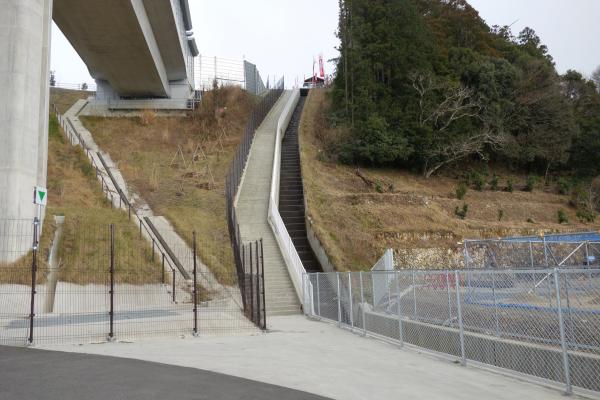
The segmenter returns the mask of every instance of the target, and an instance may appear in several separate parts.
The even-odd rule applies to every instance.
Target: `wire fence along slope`
[[[489,366],[518,373],[554,385],[561,385],[567,393],[591,391],[598,396],[600,389],[600,271],[593,269],[573,269],[434,271],[410,270],[379,272],[307,274],[304,283],[311,283],[312,289],[305,299],[305,312],[310,316],[329,320],[359,333],[387,339],[453,357],[464,365],[468,363]]]
[[[62,238],[63,243],[47,252],[46,244],[35,246],[17,261],[0,263],[0,344],[11,345],[73,343],[135,339],[146,336],[235,334],[256,331],[256,326],[244,315],[242,299],[236,288],[225,295],[213,288],[219,283],[210,281],[211,276],[205,276],[198,267],[198,241],[194,235],[192,248],[187,256],[194,266],[190,280],[183,279],[179,273],[165,263],[165,257],[139,234],[139,230],[133,223],[123,225],[83,226]],[[256,271],[244,275],[248,281],[256,280]],[[19,224],[27,227],[27,220]],[[51,229],[47,222],[45,229]],[[50,256],[56,250],[57,256]]]

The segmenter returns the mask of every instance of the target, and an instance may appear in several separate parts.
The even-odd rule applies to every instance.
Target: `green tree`
[[[572,147],[570,151],[570,157],[569,164],[579,175],[586,176],[594,176],[600,174],[600,93],[597,92],[595,85],[592,81],[588,81],[579,73],[575,71],[569,71],[562,77],[564,90],[566,96],[572,107],[577,127],[577,133],[574,138]]]

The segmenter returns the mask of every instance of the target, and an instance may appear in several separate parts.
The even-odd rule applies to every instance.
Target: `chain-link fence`
[[[169,250],[187,274],[169,264],[163,249],[148,241],[137,225],[128,223],[96,226],[77,223],[52,224],[47,221],[40,236],[39,226],[29,222],[0,222],[1,242],[0,273],[0,344],[10,345],[72,343],[134,339],[146,336],[235,334],[255,330],[255,323],[244,315],[245,308],[238,287],[238,275],[233,272],[228,278],[221,273],[219,282],[197,256],[203,243],[192,234],[189,246]],[[12,257],[13,243],[23,244],[29,242],[28,251],[19,247],[20,257]],[[255,270],[241,277],[252,282],[256,281]]]
[[[305,276],[305,312],[311,316],[328,320],[360,333],[388,339],[456,358],[464,365],[468,363],[490,366],[527,375],[554,385],[561,384],[569,394],[574,390],[600,392],[600,304],[600,270],[588,268],[574,269],[426,271],[422,270],[405,270],[385,272],[336,273],[309,274]]]
[[[549,236],[538,238],[518,238],[494,240],[467,240],[464,244],[465,267],[469,269],[474,268],[529,268],[533,269],[538,268],[598,266],[600,262],[600,243],[596,240],[574,240],[559,236],[553,237]]]

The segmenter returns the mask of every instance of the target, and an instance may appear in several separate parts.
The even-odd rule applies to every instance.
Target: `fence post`
[[[338,327],[341,327],[341,304],[340,287],[340,283],[339,272],[336,272],[337,286],[337,295],[338,315]]]
[[[197,292],[197,248],[196,237],[196,233],[194,230],[193,235],[193,286],[194,284],[193,293],[194,298],[193,301],[193,306],[194,322],[193,335],[196,336],[198,335],[198,317],[197,310],[198,312],[198,307],[197,300],[198,302]]]
[[[366,318],[365,320],[366,314],[365,309],[364,294],[363,275],[363,271],[359,272],[360,281],[361,301],[362,316],[363,328],[363,336],[366,336],[367,332],[366,325]]]
[[[241,273],[241,287],[242,300],[244,308],[244,313],[247,313],[249,309],[248,308],[247,298],[246,283],[246,273],[247,275],[246,268],[245,246],[241,242],[241,264],[240,266],[242,270]]]
[[[261,318],[260,311],[260,301],[261,297],[260,288],[260,274],[259,261],[260,263],[259,254],[259,243],[257,240],[255,243],[256,249],[255,254],[256,252],[256,308],[257,306],[256,312],[256,316],[257,320],[256,325],[260,327]]]
[[[570,368],[568,350],[568,346],[566,340],[564,321],[562,310],[561,298],[560,291],[560,278],[559,271],[556,267],[554,270],[555,288],[556,292],[557,306],[559,322],[560,336],[562,353],[563,363],[563,369],[565,380],[566,393],[570,395],[572,392],[572,388],[570,378]]]
[[[30,312],[30,318],[29,335],[28,340],[29,344],[33,344],[34,334],[33,332],[34,328],[35,304],[36,285],[37,275],[37,266],[38,238],[39,219],[35,216],[33,224],[33,232],[32,255],[31,276],[32,280],[31,289]]]
[[[353,318],[353,308],[352,289],[352,285],[351,278],[352,280],[351,272],[348,272],[348,280],[349,300],[349,313],[350,321],[351,331],[353,331]]]
[[[176,273],[174,268],[172,268],[172,298],[174,303],[176,303]]]
[[[451,299],[450,288],[449,271],[447,270],[445,276],[446,274],[446,284],[447,292],[448,304],[449,318],[450,324],[452,320],[452,316]]]
[[[262,312],[263,316],[263,330],[267,330],[266,309],[266,294],[265,285],[264,262],[264,257],[263,240],[261,237],[260,241],[261,257],[261,271],[262,293],[262,300],[263,308]]]
[[[416,287],[415,272],[413,269],[412,274],[412,282],[413,292],[414,314],[414,318],[417,319],[417,306],[416,291]]]
[[[302,310],[304,315],[310,316],[309,311],[307,311],[306,303],[307,304],[308,303],[307,296],[308,291],[307,288],[307,273],[303,273],[302,275],[301,284],[301,295],[300,302]]]
[[[109,315],[110,321],[110,328],[108,340],[113,342],[114,338],[114,279],[115,267],[114,263],[115,259],[114,231],[114,224],[111,224],[110,227],[110,292],[109,290],[110,298],[110,311]]]
[[[320,288],[319,277],[319,273],[316,273],[316,280],[317,298],[317,313],[320,319],[321,316],[320,303]]]
[[[534,263],[533,250],[532,243],[530,240],[529,242],[530,260],[531,264],[531,268],[534,268]]]
[[[252,245],[250,242],[248,246],[249,248],[249,256],[250,268],[249,281],[250,297],[249,295],[250,303],[250,314],[252,322],[256,323],[255,317],[254,314],[254,298],[253,275],[253,250]]]
[[[494,306],[494,307],[495,329],[497,338],[498,337],[500,337],[499,321],[498,310],[498,306],[496,293],[495,282],[495,271],[491,271],[492,277],[492,290]]]
[[[459,326],[460,345],[461,351],[461,365],[466,366],[466,355],[465,350],[464,331],[461,300],[460,293],[460,279],[459,272],[455,270],[456,302],[457,300],[457,314]]]
[[[165,256],[163,252],[162,255],[162,266],[161,279],[163,286],[165,283]]]
[[[403,333],[403,328],[401,314],[401,303],[400,280],[400,275],[399,271],[396,271],[395,276],[396,274],[396,281],[397,303],[397,312],[398,320],[399,336],[400,344],[401,348],[404,344]]]
[[[586,241],[585,244],[585,250],[586,262],[586,266],[590,267],[589,250],[589,241]]]

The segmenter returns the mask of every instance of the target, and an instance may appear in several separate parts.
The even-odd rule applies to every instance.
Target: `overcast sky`
[[[190,0],[195,35],[201,54],[236,59],[246,59],[257,64],[264,77],[285,74],[288,84],[311,74],[313,58],[322,52],[326,60],[336,56],[335,46],[339,43],[334,35],[337,26],[338,0]],[[526,26],[532,27],[538,33],[553,55],[560,73],[572,68],[589,75],[600,62],[600,0],[469,0],[489,25],[509,25],[516,21],[512,29],[516,33]],[[59,30],[54,25],[52,55],[52,69],[56,71],[58,83],[93,82],[85,66]],[[332,72],[333,64],[327,66],[327,73]]]

